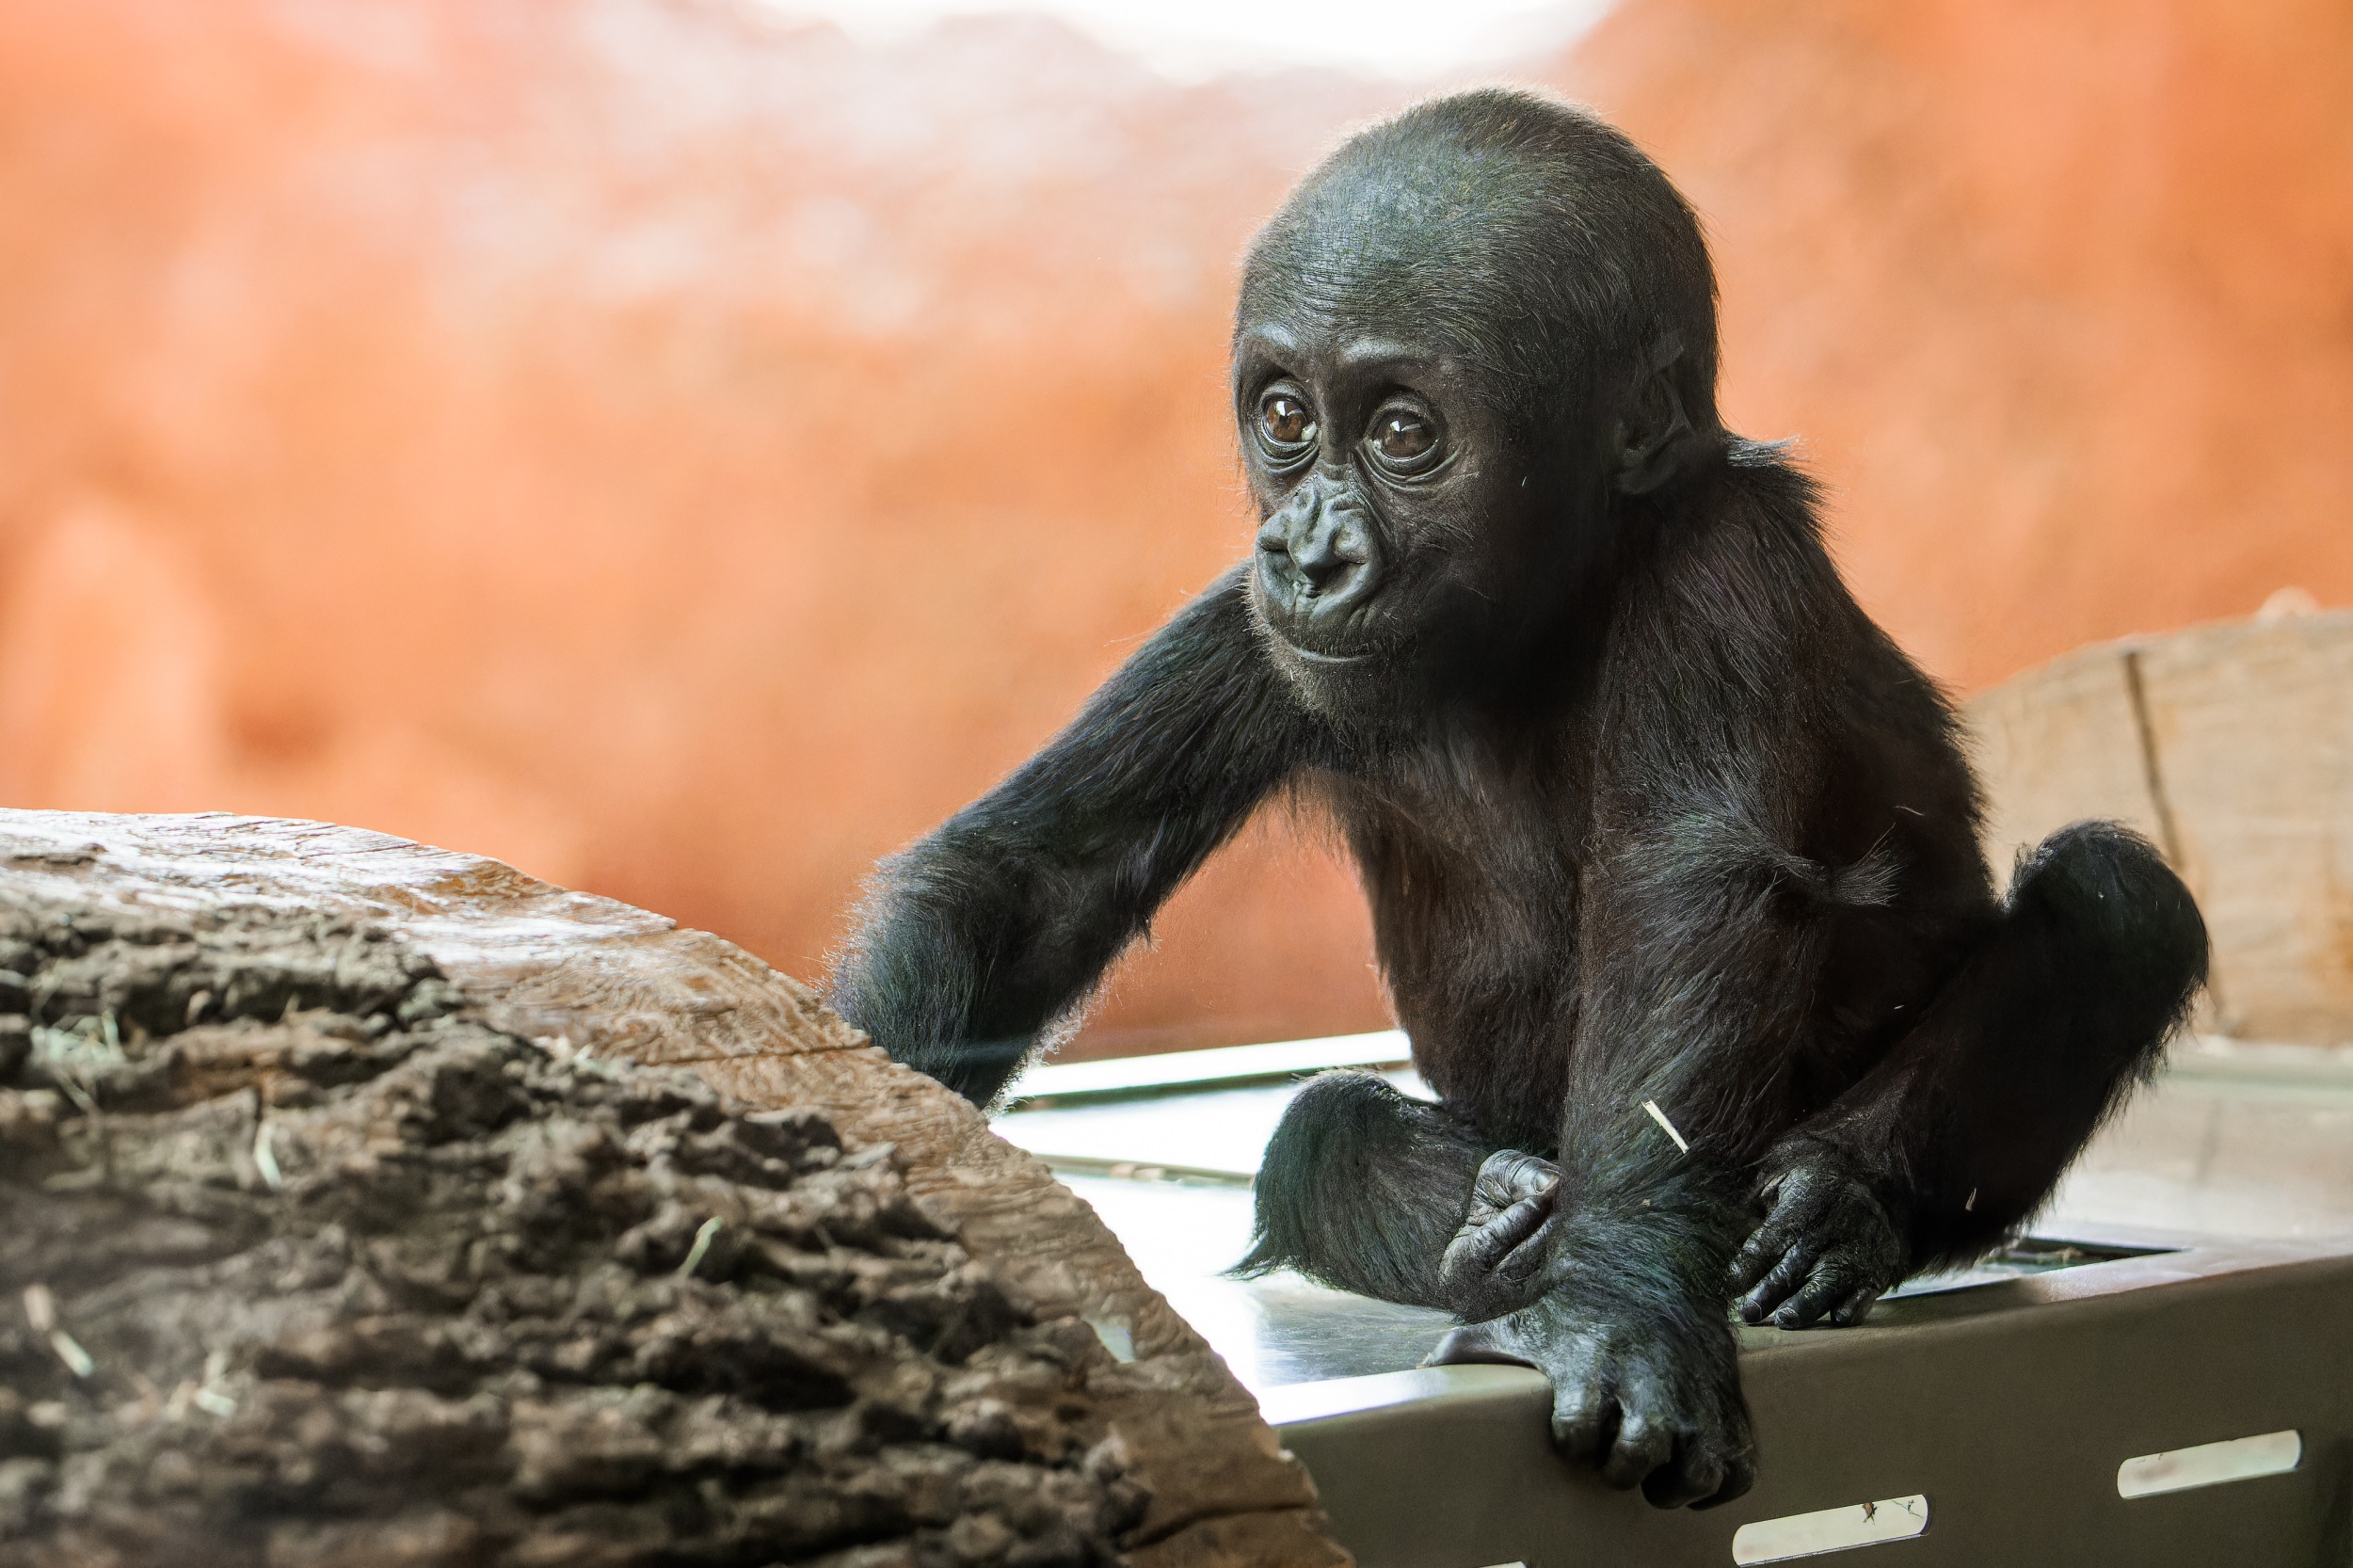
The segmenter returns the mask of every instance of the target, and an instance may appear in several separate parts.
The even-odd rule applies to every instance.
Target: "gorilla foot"
[[[1438,1279],[1449,1309],[1468,1322],[1491,1319],[1530,1304],[1544,1287],[1541,1275],[1551,1250],[1555,1195],[1561,1176],[1558,1166],[1538,1157],[1509,1149],[1489,1154],[1475,1177],[1469,1212],[1440,1259]]]
[[[1803,1160],[1785,1171],[1767,1192],[1772,1209],[1737,1255],[1731,1270],[1731,1288],[1741,1296],[1736,1306],[1744,1321],[1797,1330],[1821,1321],[1846,1327],[1861,1321],[1878,1296],[1904,1277],[1904,1246],[1895,1224],[1868,1187],[1831,1158]]]
[[[1507,1317],[1454,1329],[1433,1351],[1426,1365],[1492,1362],[1524,1364],[1545,1373],[1552,1385],[1551,1436],[1564,1458],[1596,1465],[1610,1483],[1624,1489],[1639,1485],[1654,1506],[1707,1508],[1730,1501],[1750,1490],[1754,1475],[1753,1442],[1737,1379],[1736,1347],[1728,1324],[1690,1325],[1618,1317],[1580,1305],[1558,1292]]]

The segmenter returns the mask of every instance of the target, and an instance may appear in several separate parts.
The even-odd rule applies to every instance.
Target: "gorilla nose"
[[[1258,536],[1261,570],[1286,608],[1304,618],[1320,619],[1343,613],[1369,594],[1375,577],[1373,542],[1366,518],[1353,507],[1310,505],[1284,509],[1267,520]]]
[[[1365,563],[1365,553],[1360,546],[1345,538],[1343,528],[1327,523],[1312,530],[1305,539],[1291,543],[1289,552],[1293,565],[1314,592],[1324,596],[1346,575]]]

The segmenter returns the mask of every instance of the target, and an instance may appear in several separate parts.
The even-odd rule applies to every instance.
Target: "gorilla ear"
[[[1655,342],[1630,400],[1615,426],[1614,485],[1619,493],[1635,496],[1652,494],[1678,477],[1695,457],[1703,440],[1692,426],[1668,372],[1682,358],[1683,346],[1679,335],[1670,331]]]

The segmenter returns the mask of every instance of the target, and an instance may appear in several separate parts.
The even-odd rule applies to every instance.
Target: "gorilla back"
[[[1251,248],[1233,342],[1233,407],[1260,523],[1253,552],[1152,637],[1061,734],[1003,783],[884,867],[831,986],[835,1005],[893,1054],[984,1101],[1075,1019],[1100,974],[1177,885],[1273,792],[1289,790],[1332,812],[1359,863],[1391,998],[1435,1104],[1346,1073],[1306,1086],[1266,1151],[1250,1270],[1291,1266],[1335,1285],[1457,1314],[1440,1358],[1521,1360],[1553,1380],[1557,1443],[1663,1505],[1719,1503],[1746,1489],[1753,1462],[1728,1307],[1789,1327],[1856,1321],[1905,1272],[1985,1251],[2021,1224],[2175,1027],[2205,972],[2205,933],[2188,893],[2148,844],[2114,824],[2079,824],[2029,858],[1998,899],[1977,844],[1977,799],[1945,699],[1856,606],[1820,544],[1812,486],[1773,449],[1729,435],[1717,417],[1714,279],[1695,220],[1664,175],[1621,135],[1576,108],[1521,93],[1481,90],[1430,102],[1353,139],[1300,185]]]

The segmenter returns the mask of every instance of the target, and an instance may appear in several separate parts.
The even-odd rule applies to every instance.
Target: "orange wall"
[[[6,0],[1,8],[0,360],[0,801],[121,809],[226,808],[336,818],[488,853],[724,931],[795,972],[814,973],[863,870],[1017,762],[1155,622],[1247,543],[1220,381],[1234,262],[1252,227],[1321,148],[1402,94],[1307,73],[1178,89],[1045,23],[964,23],[888,52],[760,23],[722,0]],[[1752,435],[1800,434],[1834,493],[1838,548],[1866,602],[1942,676],[1977,686],[2083,640],[2246,611],[2283,584],[2353,602],[2353,19],[2331,6],[1939,0],[1906,6],[1633,0],[1571,57],[1530,72],[1597,101],[1656,151],[1708,217],[1725,281],[1729,410]],[[1096,1048],[1204,1043],[1377,1024],[1364,920],[1345,873],[1311,842],[1271,824],[1184,892],[1089,1034]]]
[[[1795,7],[1726,0],[1642,0],[1612,18],[1558,76],[1622,120],[1678,178],[1709,222],[1723,284],[1728,416],[1756,436],[1799,435],[1832,488],[1840,557],[1864,600],[1931,670],[1966,689],[1990,684],[2081,642],[2250,612],[2278,587],[2298,584],[2329,604],[2353,602],[2353,13],[2331,0],[1815,0]]]

